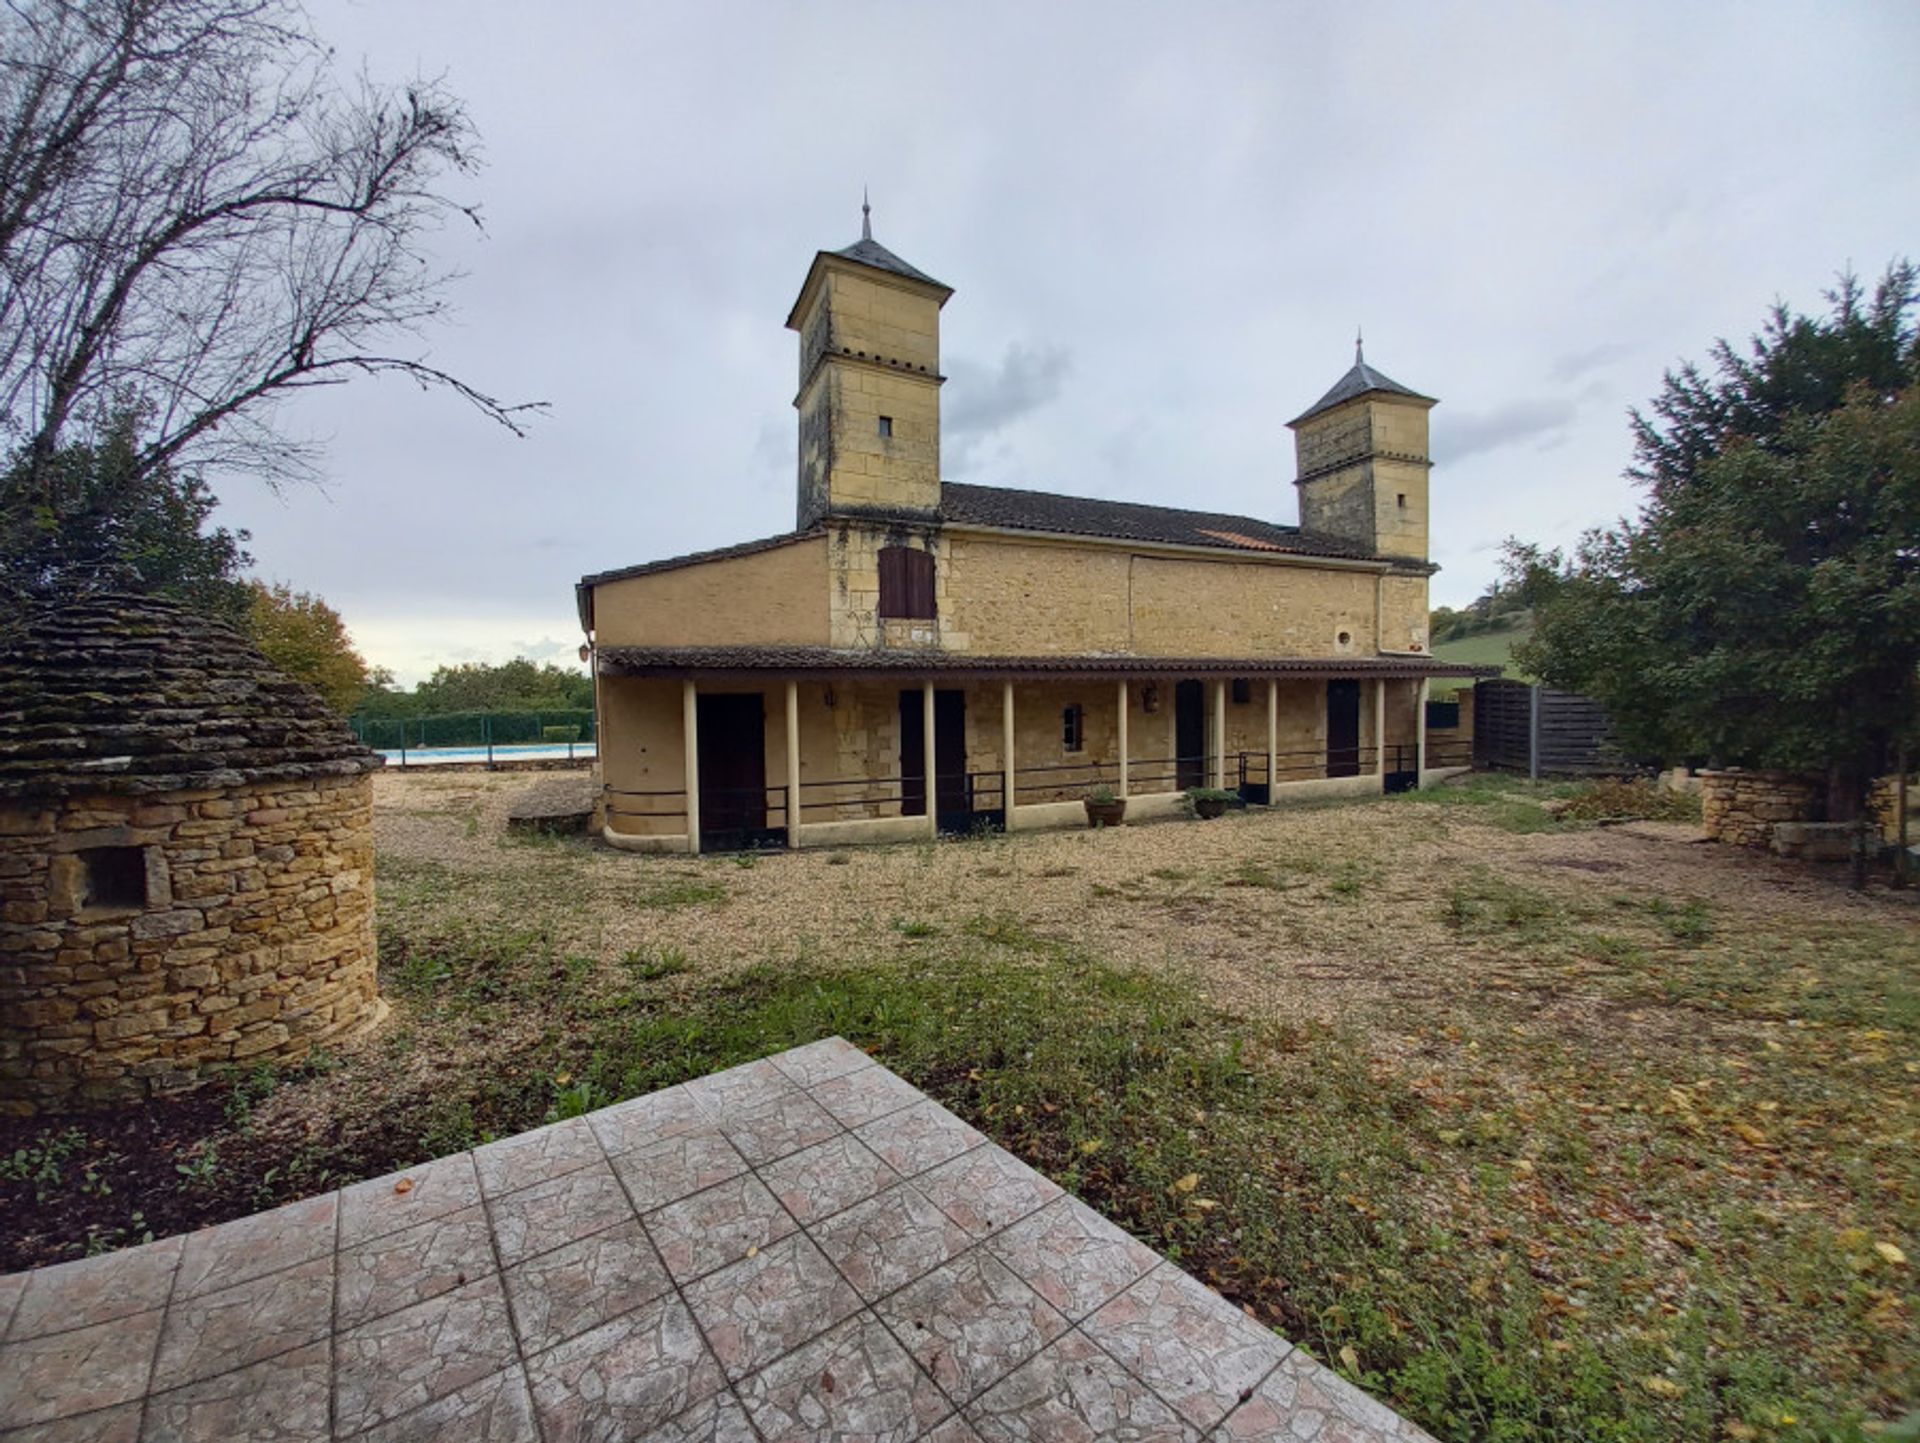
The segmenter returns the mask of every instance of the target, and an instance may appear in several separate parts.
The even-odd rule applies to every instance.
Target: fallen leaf
[[[408,1193],[412,1190],[414,1185],[411,1179],[403,1177],[397,1181],[394,1187],[394,1193],[402,1195]]]
[[[1191,1193],[1197,1186],[1201,1176],[1196,1171],[1185,1175],[1175,1181],[1171,1186],[1171,1191],[1177,1194]]]
[[[556,1075],[554,1079],[555,1085],[564,1087],[571,1082],[571,1073],[563,1072]]]
[[[759,1249],[757,1245],[751,1245],[747,1250],[746,1257],[751,1258],[757,1256]]]
[[[1907,1261],[1906,1255],[1898,1246],[1890,1242],[1882,1241],[1876,1241],[1873,1246],[1876,1252],[1887,1262],[1897,1266],[1904,1265]]]
[[[1210,1212],[1218,1207],[1218,1201],[1208,1198],[1192,1198],[1188,1204],[1193,1208],[1205,1212]]]
[[[1351,1344],[1341,1346],[1339,1356],[1341,1360],[1347,1367],[1349,1371],[1357,1373],[1360,1369],[1358,1354]]]
[[[1767,1136],[1759,1129],[1743,1121],[1736,1121],[1731,1124],[1734,1131],[1745,1141],[1755,1147],[1763,1148],[1769,1146]]]
[[[1080,1151],[1086,1155],[1091,1155],[1099,1151],[1103,1145],[1102,1139],[1089,1139],[1080,1144]]]
[[[1639,1384],[1643,1390],[1653,1396],[1671,1399],[1682,1395],[1684,1389],[1670,1379],[1657,1375],[1649,1375],[1639,1379]]]

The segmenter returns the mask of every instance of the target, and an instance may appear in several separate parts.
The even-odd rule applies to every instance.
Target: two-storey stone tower
[[[1428,555],[1429,446],[1427,414],[1436,401],[1397,383],[1365,363],[1358,339],[1354,366],[1314,405],[1288,424],[1295,431],[1300,524],[1304,531],[1347,541],[1374,555],[1425,561]]]
[[[940,507],[940,412],[939,311],[953,291],[905,262],[872,239],[869,209],[863,205],[862,240],[841,250],[818,252],[786,324],[800,333],[798,496],[797,529],[804,530],[829,515],[937,519]]]

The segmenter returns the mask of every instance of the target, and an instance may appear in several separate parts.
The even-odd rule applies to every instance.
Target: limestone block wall
[[[371,777],[363,773],[199,791],[0,802],[0,1109],[16,1115],[110,1104],[186,1088],[226,1065],[300,1061],[316,1046],[342,1037],[376,1016]],[[100,898],[98,865],[105,849],[116,849],[121,882],[144,891],[144,905]]]
[[[1869,811],[1884,842],[1897,846],[1899,839],[1899,777],[1885,776],[1875,780],[1869,792]],[[1908,809],[1911,818],[1913,812],[1920,809],[1920,779],[1909,778],[1908,787]],[[1920,838],[1920,818],[1909,822],[1910,845]]]
[[[1793,773],[1771,770],[1728,769],[1701,773],[1702,822],[1708,837],[1735,845],[1767,847],[1775,822],[1816,820],[1822,798],[1819,781]]]

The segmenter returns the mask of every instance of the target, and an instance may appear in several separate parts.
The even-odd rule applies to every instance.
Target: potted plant
[[[1103,783],[1094,786],[1085,793],[1083,800],[1089,827],[1094,828],[1117,826],[1123,821],[1127,803],[1125,798],[1118,796],[1112,786]]]
[[[1201,819],[1214,819],[1222,816],[1234,794],[1218,788],[1196,787],[1187,790],[1186,795],[1195,815]]]

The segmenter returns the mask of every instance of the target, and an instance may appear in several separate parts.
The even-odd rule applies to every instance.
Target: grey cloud
[[[1030,346],[1012,342],[996,371],[958,357],[947,363],[948,381],[942,400],[943,468],[958,474],[971,463],[982,459],[985,443],[1016,422],[1058,399],[1073,362],[1069,348],[1055,345]]]
[[[1631,354],[1634,348],[1625,342],[1606,342],[1562,355],[1554,360],[1549,375],[1556,381],[1569,382],[1577,380]]]
[[[1484,412],[1435,417],[1433,447],[1436,460],[1455,465],[1469,457],[1530,440],[1537,441],[1536,449],[1547,449],[1564,442],[1580,406],[1573,398],[1537,398],[1514,402]]]

